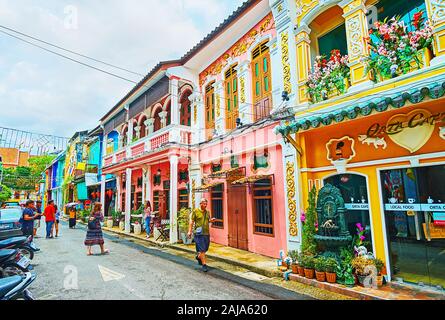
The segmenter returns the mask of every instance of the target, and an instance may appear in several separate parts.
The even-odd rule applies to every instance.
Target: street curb
[[[216,255],[212,254],[207,254],[207,257],[217,261],[222,262],[243,268],[261,275],[271,278],[282,278],[282,273],[278,271],[274,271],[261,268],[245,263]],[[146,242],[152,245],[162,248],[167,248],[188,253],[196,254],[195,250],[183,247],[180,247],[176,245],[167,243],[161,243],[151,240],[146,239],[142,239],[133,234],[129,234],[122,231],[112,230],[106,227],[102,227],[103,231],[109,232],[123,236],[128,237],[144,242]],[[83,224],[83,222],[79,222]]]

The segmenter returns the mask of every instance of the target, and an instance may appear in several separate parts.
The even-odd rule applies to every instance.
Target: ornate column
[[[131,144],[133,139],[133,131],[134,125],[132,120],[131,119],[128,123],[127,141],[127,146]]]
[[[131,210],[132,212],[131,203],[131,196],[132,176],[132,169],[127,167],[126,172],[126,184],[125,213],[125,232],[130,234],[131,230]]]
[[[148,119],[144,122],[144,123],[146,127],[146,135],[149,135],[153,133],[154,131],[154,124],[155,120],[154,118],[150,118]]]
[[[164,110],[165,111],[160,112],[159,114],[161,121],[161,128],[165,128],[167,125],[167,118],[168,112]]]
[[[138,126],[133,129],[135,130],[137,139],[140,139],[141,135],[141,126]]]
[[[175,125],[179,125],[180,121],[179,116],[180,116],[179,95],[179,78],[171,75],[170,79],[170,83],[171,103],[171,124]]]
[[[251,60],[245,60],[238,65],[237,70],[239,85],[239,116],[243,124],[249,124],[253,122],[252,97],[252,83],[251,64]]]
[[[105,210],[106,194],[106,175],[101,175],[101,193],[100,202],[102,205],[102,209],[105,214]]]
[[[146,170],[146,178],[145,195],[145,199],[146,201],[150,201],[153,207],[152,198],[152,185],[151,166],[148,166]]]
[[[198,143],[205,140],[205,122],[204,115],[205,115],[203,99],[202,95],[198,93],[193,93],[189,98],[192,104],[191,105],[192,114],[191,117],[192,139],[192,144]]]
[[[215,128],[217,132],[217,135],[222,135],[225,131],[225,122],[225,118],[226,111],[225,113],[226,103],[224,97],[226,96],[224,90],[224,81],[221,80],[216,82],[213,86],[215,89]]]
[[[343,8],[347,35],[349,62],[351,78],[351,87],[348,91],[355,91],[366,86],[372,85],[373,83],[370,79],[370,74],[365,72],[366,65],[361,62],[361,59],[369,54],[369,49],[365,39],[369,36],[368,31],[368,24],[366,14],[367,11],[364,0],[343,0],[338,4]]]
[[[295,32],[296,36],[297,60],[298,84],[298,100],[300,105],[309,103],[309,97],[307,93],[307,88],[306,83],[308,80],[308,75],[311,68],[310,39],[309,35],[311,31],[306,24],[302,24]]]
[[[436,57],[431,61],[431,64],[434,65],[445,61],[445,0],[425,0],[427,8],[428,17],[431,21],[434,28],[434,53]]]
[[[276,37],[271,39],[269,43],[271,63],[272,77],[272,112],[275,112],[280,105],[282,100],[281,98],[282,88],[283,87],[282,82],[282,72],[280,60],[280,52],[278,44],[278,38]]]
[[[178,239],[177,224],[178,198],[178,169],[179,159],[178,155],[174,154],[169,156],[170,168],[170,205],[169,209],[170,213],[170,243],[177,243]]]

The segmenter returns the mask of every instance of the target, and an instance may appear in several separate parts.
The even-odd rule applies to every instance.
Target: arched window
[[[207,86],[206,89],[205,109],[206,135],[207,139],[211,139],[213,136],[213,131],[215,127],[215,90],[213,86],[215,82],[213,82]]]
[[[140,138],[144,138],[146,135],[146,127],[145,122],[147,119],[146,115],[145,117],[144,115],[140,120],[139,122],[140,124],[141,129],[140,134]]]
[[[189,98],[192,93],[191,91],[186,91],[182,96],[180,102],[180,124],[186,126],[191,126],[191,102]]]
[[[122,131],[122,147],[125,147],[127,144],[127,139],[128,127],[124,127],[126,128]]]
[[[225,75],[226,100],[226,128],[229,130],[236,128],[236,120],[239,116],[238,107],[238,82],[237,73],[236,69],[237,65],[235,65],[228,70]]]
[[[154,120],[155,118],[154,125],[154,132],[159,131],[161,128],[161,122],[160,113],[162,112],[162,108],[159,107],[156,111],[154,115]]]
[[[254,117],[254,121],[260,120],[270,115],[271,109],[271,93],[272,87],[271,78],[271,74],[270,51],[266,41],[261,44],[253,50],[252,55],[253,86]]]
[[[171,101],[168,102],[168,103],[165,111],[167,112],[166,121],[166,126],[169,126],[171,123]]]

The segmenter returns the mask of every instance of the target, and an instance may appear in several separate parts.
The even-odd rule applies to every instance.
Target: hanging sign
[[[445,237],[445,228],[443,227],[436,226],[433,224],[429,224],[429,234],[430,236],[428,238],[428,232],[426,224],[424,222],[423,227],[426,240],[427,239],[444,239]]]
[[[365,203],[346,203],[345,206],[346,209],[351,210],[355,210],[360,211],[365,210],[369,210],[369,204]]]
[[[437,226],[445,226],[445,212],[435,212],[433,213],[434,225]]]
[[[421,207],[422,207],[422,211],[426,211],[430,212],[434,211],[435,212],[445,212],[445,204],[422,204]]]
[[[386,204],[385,206],[385,210],[390,211],[422,211],[421,209],[421,205],[419,204]]]

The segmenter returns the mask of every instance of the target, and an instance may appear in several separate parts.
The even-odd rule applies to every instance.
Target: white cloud
[[[98,0],[80,0],[76,1],[52,0],[38,2],[30,0],[0,0],[0,18],[1,24],[59,45],[140,73],[146,74],[158,61],[179,58],[220,23],[241,4],[242,0],[221,1],[217,0],[153,0],[147,1],[129,0],[125,1],[117,0],[102,1]],[[66,136],[70,136],[77,130],[92,129],[98,124],[98,120],[132,88],[133,84],[122,81],[50,54],[14,39],[0,33],[0,126]],[[67,5],[74,5],[78,10],[78,28],[73,30],[64,27],[65,18],[64,9]],[[114,70],[113,71],[138,82],[139,77]]]

